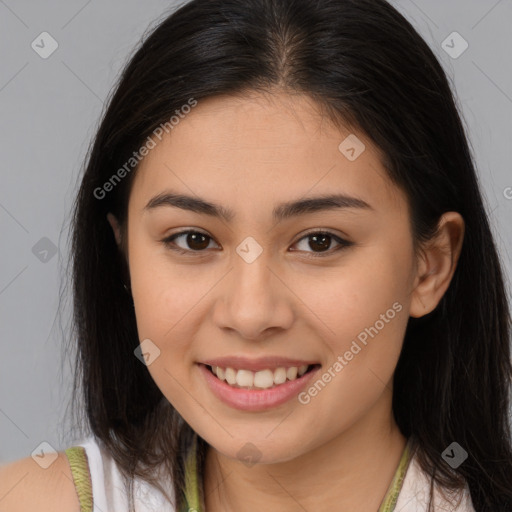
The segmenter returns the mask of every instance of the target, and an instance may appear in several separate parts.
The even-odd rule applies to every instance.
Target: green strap
[[[400,460],[397,470],[389,487],[385,497],[378,511],[379,512],[393,512],[395,508],[398,497],[400,493],[410,460],[411,450],[411,441],[408,440]]]
[[[193,442],[185,463],[185,502],[182,507],[181,511],[190,512],[202,512],[199,495],[199,486],[197,466],[197,436],[194,436]]]
[[[69,462],[74,482],[80,504],[80,512],[93,512],[93,503],[92,486],[86,452],[84,447],[80,446],[77,446],[66,449],[65,452]]]

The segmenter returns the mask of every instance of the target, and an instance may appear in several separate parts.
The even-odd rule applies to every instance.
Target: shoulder
[[[3,512],[22,512],[36,510],[42,512],[59,510],[80,511],[80,505],[76,491],[70,467],[66,454],[62,451],[57,453],[55,458],[48,467],[43,468],[31,456],[9,463],[0,465],[0,507]]]

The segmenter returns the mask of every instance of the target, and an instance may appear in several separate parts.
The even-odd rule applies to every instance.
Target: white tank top
[[[115,462],[103,447],[100,441],[92,436],[74,446],[82,446],[86,452],[94,505],[92,512],[129,512],[129,502],[126,493],[123,478]],[[136,512],[178,512],[165,498],[157,488],[140,479],[135,479],[133,488],[135,508]],[[174,500],[174,493],[171,485],[165,488]]]
[[[128,502],[121,473],[99,440],[89,437],[73,446],[84,448],[88,459],[80,460],[78,452],[74,451],[74,464],[69,450],[78,450],[74,448],[66,450],[70,463],[81,505],[81,512],[129,512]],[[410,456],[408,443],[384,500],[378,512],[426,512],[428,507],[430,479],[421,469],[415,455]],[[138,479],[134,480],[134,500],[136,512],[201,512],[205,512],[203,503],[196,503],[194,495],[198,496],[199,479],[195,473],[195,463],[192,467],[187,463],[187,505],[180,510],[172,506],[165,498],[159,490],[144,481]],[[458,512],[475,512],[467,485],[466,484],[459,503],[453,498],[453,505],[436,486],[434,493],[435,511]],[[79,472],[78,467],[87,468],[82,474],[88,473],[89,478],[85,479],[77,476]],[[165,489],[174,500],[174,492],[170,482]],[[93,506],[86,507],[87,495],[92,495]],[[188,460],[191,465],[195,455],[195,448]],[[192,473],[195,479],[189,480]]]

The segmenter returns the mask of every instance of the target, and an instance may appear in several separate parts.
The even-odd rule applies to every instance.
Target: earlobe
[[[464,233],[464,220],[458,212],[445,212],[439,222],[438,232],[432,241],[422,249],[421,260],[418,265],[418,272],[413,290],[409,314],[413,317],[422,317],[435,309],[448,288],[456,268],[462,248]]]
[[[113,230],[115,237],[117,245],[120,246],[122,238],[121,237],[121,232],[118,220],[117,219],[113,214],[109,212],[107,215],[107,219],[111,226]]]

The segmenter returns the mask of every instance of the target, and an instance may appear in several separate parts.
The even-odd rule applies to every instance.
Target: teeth
[[[238,370],[237,374],[236,375],[236,383],[241,387],[252,387],[254,382],[254,376],[255,376],[253,372],[246,370]]]
[[[237,373],[234,369],[230,368],[226,368],[225,373],[225,378],[228,384],[232,385],[236,383],[236,377]],[[215,370],[219,368],[214,366]],[[217,376],[219,376],[218,373]]]
[[[273,382],[276,384],[281,384],[285,382],[287,378],[287,372],[285,368],[281,367],[279,367],[274,371],[273,378]]]
[[[292,381],[302,376],[308,370],[308,365],[302,365],[298,367],[279,367],[274,370],[268,369],[255,372],[243,369],[223,368],[215,366],[211,367],[213,373],[221,380],[225,381],[230,385],[236,387],[242,387],[252,389],[256,388],[261,389],[266,389],[285,383],[287,380]]]
[[[254,373],[254,386],[259,388],[263,388],[263,389],[272,387],[274,384],[274,373],[270,370],[259,371]]]
[[[289,380],[293,380],[297,377],[298,369],[297,367],[291,367],[287,369],[286,374],[286,375]]]

